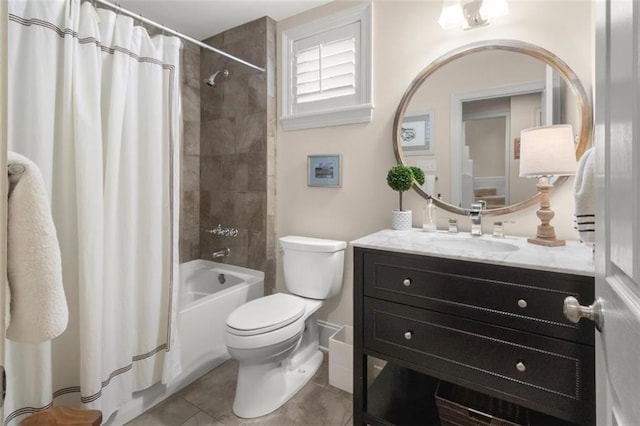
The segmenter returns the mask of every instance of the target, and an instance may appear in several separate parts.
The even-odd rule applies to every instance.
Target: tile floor
[[[229,360],[174,395],[128,423],[127,426],[228,426],[257,424],[278,426],[301,425],[352,426],[352,395],[328,384],[328,367],[326,353],[324,360],[319,370],[308,384],[283,406],[271,414],[255,419],[242,419],[235,416],[232,411],[238,365],[237,361]]]

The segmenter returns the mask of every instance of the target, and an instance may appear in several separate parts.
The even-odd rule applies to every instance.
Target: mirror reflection
[[[498,214],[508,213],[536,202],[537,190],[535,180],[519,177],[519,139],[521,130],[531,127],[553,124],[571,124],[576,135],[578,157],[588,144],[591,127],[591,115],[586,93],[575,75],[566,64],[546,50],[521,42],[501,40],[470,45],[444,55],[426,68],[414,81],[405,94],[396,114],[394,145],[396,155],[403,164],[420,167],[426,174],[425,183],[418,192],[425,196],[432,195],[439,206],[457,213],[465,213],[474,201],[485,200],[487,208]],[[560,177],[558,184],[566,179]]]

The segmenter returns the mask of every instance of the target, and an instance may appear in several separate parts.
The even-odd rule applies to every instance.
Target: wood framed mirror
[[[487,201],[486,215],[500,215],[514,212],[538,203],[540,195],[537,191],[535,179],[519,178],[519,134],[522,129],[549,124],[571,124],[576,138],[576,159],[580,157],[589,146],[592,132],[592,110],[586,91],[575,73],[564,61],[546,49],[525,42],[512,40],[489,40],[466,45],[444,54],[426,67],[412,82],[402,97],[394,118],[393,146],[398,163],[422,168],[427,176],[426,185],[413,187],[424,198],[431,196],[438,207],[457,214],[468,215],[470,202],[480,199]],[[566,177],[559,177],[554,181],[556,186],[566,181]]]

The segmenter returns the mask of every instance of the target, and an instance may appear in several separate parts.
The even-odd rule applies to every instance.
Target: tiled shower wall
[[[276,53],[275,48],[276,25],[272,19],[265,17],[219,34],[204,41],[208,44],[266,69],[265,74],[204,49],[200,53],[200,146],[199,157],[200,177],[199,258],[210,259],[212,252],[229,247],[232,255],[218,260],[226,263],[265,271],[265,293],[272,293],[275,287],[276,246],[275,241],[275,132],[276,125],[275,72]],[[238,237],[219,236],[205,232],[219,225],[239,229]],[[217,70],[229,69],[228,79],[218,75],[214,89],[202,81]],[[188,171],[197,167],[184,164]]]
[[[182,84],[181,82],[183,125],[183,139],[181,170],[181,194],[180,237],[180,263],[199,258],[200,252],[200,164],[200,76],[200,48],[192,43],[184,42],[182,52]]]

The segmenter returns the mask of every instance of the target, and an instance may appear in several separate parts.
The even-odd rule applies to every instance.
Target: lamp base
[[[554,239],[550,240],[537,238],[528,238],[527,241],[529,243],[540,245],[548,247],[554,247],[567,245],[565,240],[560,240]]]
[[[541,194],[540,203],[540,208],[536,213],[541,222],[541,223],[537,228],[536,238],[531,238],[527,239],[528,243],[549,247],[555,247],[567,245],[566,244],[565,240],[557,240],[554,228],[550,223],[551,219],[554,217],[554,213],[550,206],[550,199],[549,195],[554,185],[549,184],[546,177],[541,177],[537,185],[537,187]]]

